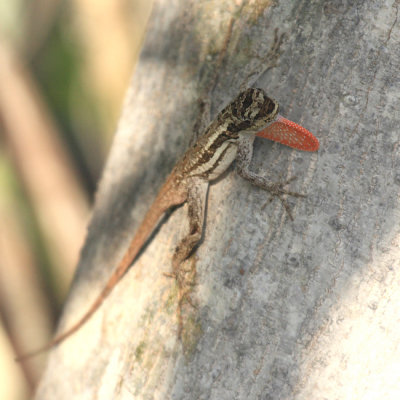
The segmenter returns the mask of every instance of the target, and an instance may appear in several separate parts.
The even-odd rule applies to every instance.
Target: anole
[[[162,217],[169,209],[188,202],[189,234],[180,241],[172,257],[172,265],[173,275],[178,279],[180,266],[190,255],[202,236],[206,200],[209,183],[217,178],[236,160],[238,173],[253,184],[266,190],[280,199],[288,212],[289,217],[293,219],[283,196],[288,195],[301,197],[305,196],[282,188],[290,181],[282,183],[272,183],[250,171],[249,167],[252,158],[253,142],[256,136],[270,139],[300,150],[315,151],[319,148],[318,140],[306,129],[282,117],[278,112],[279,106],[276,101],[268,97],[262,89],[250,88],[239,94],[237,98],[220,112],[194,146],[189,149],[177,163],[163,185],[140,225],[121,261],[92,305],[77,322],[42,348],[18,358],[20,360],[36,355],[59,344],[75,332],[92,316],[125,273],[146,243]]]

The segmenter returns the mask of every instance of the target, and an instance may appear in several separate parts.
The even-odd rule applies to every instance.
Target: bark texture
[[[233,173],[233,169],[210,188],[204,240],[196,253],[198,278],[192,294],[199,305],[185,346],[177,340],[176,287],[163,273],[170,271],[170,258],[175,245],[187,229],[185,206],[175,211],[154,237],[144,252],[93,318],[69,340],[53,351],[35,399],[323,399],[397,398],[400,391],[400,337],[399,322],[400,296],[400,201],[400,131],[400,24],[398,0],[312,1],[248,1],[158,0],[155,4],[143,50],[130,87],[115,140],[100,186],[87,239],[59,332],[75,321],[99,292],[125,250],[143,214],[176,161],[203,128],[209,102],[212,117],[244,88],[251,85],[263,88],[282,105],[282,114],[306,127],[321,140],[318,154],[303,153],[257,139],[253,168],[276,180],[299,176],[290,189],[309,194],[306,199],[290,199],[295,220],[291,222],[278,200],[263,208],[268,196]]]

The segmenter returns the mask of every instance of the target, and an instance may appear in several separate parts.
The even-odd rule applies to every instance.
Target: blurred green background
[[[31,398],[45,363],[46,355],[18,364],[14,362],[14,357],[46,343],[50,338],[69,287],[84,239],[96,186],[111,144],[124,98],[139,52],[152,2],[148,0],[6,0],[0,2],[0,317],[0,399],[21,400]]]

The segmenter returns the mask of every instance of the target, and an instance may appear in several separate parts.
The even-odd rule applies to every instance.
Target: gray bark
[[[169,271],[173,247],[186,231],[185,206],[174,212],[94,317],[80,331],[53,351],[35,399],[153,399],[333,399],[396,398],[400,390],[400,333],[399,204],[400,48],[399,0],[326,1],[322,0],[227,2],[157,0],[141,56],[131,84],[113,147],[101,182],[87,240],[59,331],[66,329],[89,306],[123,254],[143,214],[169,171],[202,128],[203,104],[211,103],[211,118],[246,86],[262,87],[282,104],[282,114],[310,129],[321,141],[319,153],[304,153],[262,140],[256,142],[253,168],[276,180],[299,176],[289,188],[309,194],[306,199],[289,199],[295,219],[291,222],[278,200],[263,208],[268,196],[230,171],[210,188],[204,240],[196,252],[198,278],[192,293],[198,304],[196,328],[187,347],[177,340],[176,289],[173,281],[162,274]],[[285,36],[274,68],[270,62],[275,29]]]

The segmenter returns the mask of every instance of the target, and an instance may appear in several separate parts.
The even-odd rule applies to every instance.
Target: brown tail
[[[68,330],[56,337],[46,345],[32,352],[24,354],[15,358],[17,362],[30,358],[48,350],[57,345],[63,341],[68,337],[78,330],[94,313],[100,306],[105,299],[119,280],[120,280],[127,268],[124,268],[127,261],[126,255],[122,260],[117,269],[113,274],[105,287],[86,313],[70,328]],[[130,264],[129,262],[128,268]]]
[[[139,228],[123,258],[116,269],[112,274],[107,284],[91,306],[86,312],[73,326],[63,333],[56,337],[48,344],[32,352],[16,357],[16,361],[21,361],[37,355],[50,349],[59,344],[79,329],[95,312],[125,273],[136,257],[158,224],[161,217],[170,207],[184,203],[186,200],[187,194],[185,188],[177,188],[175,184],[174,177],[170,175],[160,191],[157,197],[146,214]]]
[[[103,301],[106,297],[99,296],[90,308],[81,319],[70,328],[66,331],[55,338],[50,342],[44,346],[36,350],[29,353],[24,354],[15,358],[15,361],[19,362],[27,359],[49,350],[60,343],[79,329],[93,314]]]

